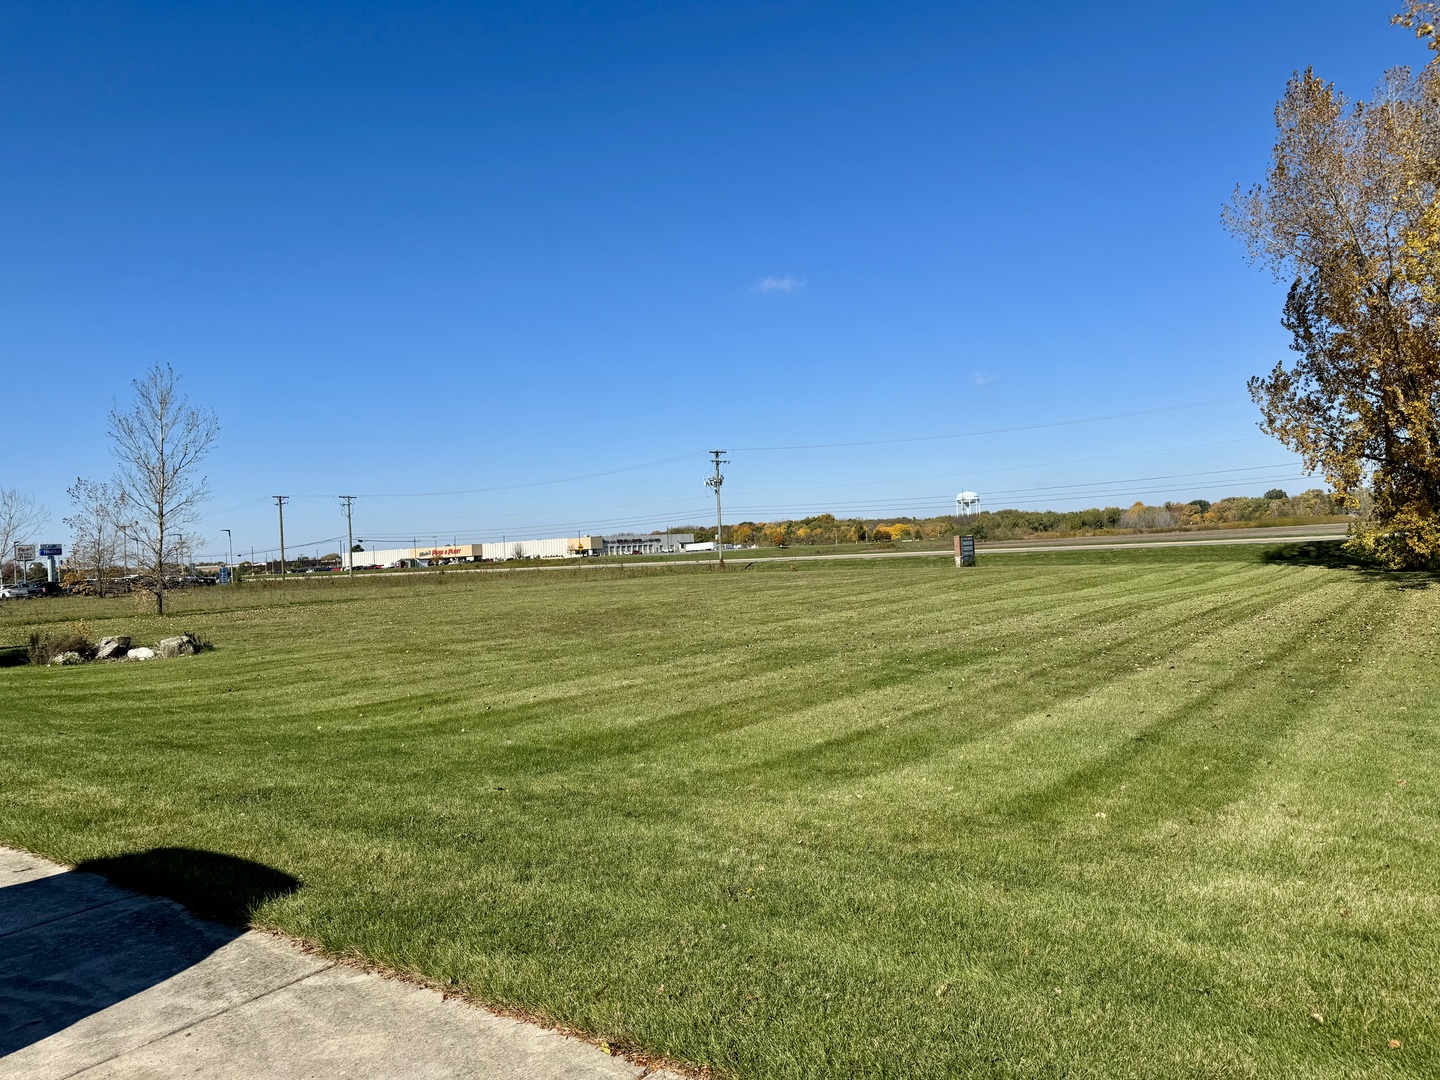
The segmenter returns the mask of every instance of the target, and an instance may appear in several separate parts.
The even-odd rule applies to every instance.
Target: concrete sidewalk
[[[675,1080],[674,1074],[649,1072],[573,1038],[454,1001],[434,991],[360,972],[302,952],[280,939],[197,919],[172,901],[138,896],[91,874],[76,873],[24,853],[0,847],[0,1078],[31,1080],[202,1077],[212,1080],[318,1078],[483,1078],[497,1080],[633,1080],[644,1075]]]

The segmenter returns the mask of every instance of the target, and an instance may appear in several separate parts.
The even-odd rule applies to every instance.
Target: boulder
[[[180,635],[163,639],[158,643],[156,651],[160,657],[167,658],[181,656],[196,655],[199,651],[199,643],[193,635],[187,633]]]
[[[157,654],[154,650],[146,647],[130,648],[126,654],[127,659],[132,660],[150,660],[155,658]]]
[[[130,648],[131,640],[129,636],[102,637],[96,648],[94,659],[100,660],[123,659]]]
[[[65,666],[85,663],[84,657],[79,653],[75,651],[66,651],[55,657],[50,663],[53,665],[58,665]]]

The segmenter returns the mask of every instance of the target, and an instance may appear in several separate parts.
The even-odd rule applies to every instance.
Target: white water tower
[[[972,491],[962,491],[956,495],[955,499],[958,517],[965,519],[972,517],[978,510],[980,499],[979,495]]]

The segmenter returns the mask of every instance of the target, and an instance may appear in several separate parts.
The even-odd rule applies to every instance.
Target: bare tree
[[[62,520],[71,531],[71,549],[70,562],[77,570],[94,578],[96,590],[101,596],[107,592],[107,581],[119,560],[122,528],[127,524],[127,499],[109,483],[78,478],[67,491],[76,512]]]
[[[14,558],[14,545],[29,542],[48,516],[45,508],[36,501],[34,497],[15,488],[0,489],[0,564]]]
[[[133,380],[134,402],[125,410],[115,405],[109,413],[109,433],[118,463],[116,486],[138,521],[132,532],[140,552],[140,560],[155,594],[157,612],[163,614],[166,571],[182,557],[185,540],[182,528],[195,520],[200,505],[209,494],[206,478],[198,475],[198,466],[213,447],[220,430],[214,411],[195,407],[177,389],[178,378],[169,365],[156,365],[141,379]]]

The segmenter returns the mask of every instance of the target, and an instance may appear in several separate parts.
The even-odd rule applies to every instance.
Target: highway
[[[977,555],[1032,554],[1084,550],[1110,551],[1131,549],[1276,543],[1344,539],[1348,528],[1344,523],[1272,528],[1244,528],[1190,532],[1138,534],[1130,537],[1075,537],[1041,540],[1003,541],[977,544]],[[404,571],[409,574],[466,573],[500,573],[628,568],[658,568],[678,566],[714,566],[717,560],[651,559],[621,562],[568,563],[560,565],[485,566],[455,565],[441,568]],[[898,558],[953,559],[952,549],[866,551],[851,553],[774,555],[767,548],[765,554],[737,551],[727,555],[727,565],[781,563]]]

